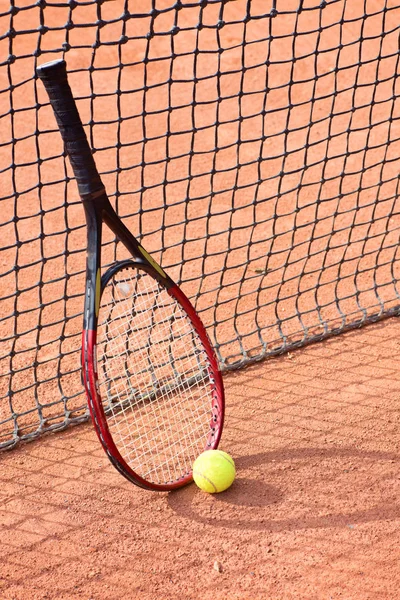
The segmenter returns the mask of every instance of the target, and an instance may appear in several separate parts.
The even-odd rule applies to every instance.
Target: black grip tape
[[[82,198],[105,189],[96,167],[88,141],[67,78],[66,62],[62,60],[56,60],[47,63],[37,68],[37,74],[43,83],[49,97],[65,147],[66,152],[68,155],[78,184],[79,192]]]

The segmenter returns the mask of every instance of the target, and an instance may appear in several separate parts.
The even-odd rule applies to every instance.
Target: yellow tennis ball
[[[207,450],[198,456],[193,465],[193,479],[199,488],[208,493],[216,493],[221,492],[229,488],[234,481],[236,472],[234,462],[231,456],[225,452],[220,450]]]

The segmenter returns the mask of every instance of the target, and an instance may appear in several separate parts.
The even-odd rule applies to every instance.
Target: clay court
[[[227,375],[225,379],[228,403],[226,426],[222,446],[235,457],[239,475],[231,488],[220,495],[206,495],[193,485],[173,493],[149,493],[133,486],[115,472],[104,455],[91,425],[80,425],[23,446],[3,456],[1,473],[2,535],[1,597],[5,599],[96,599],[143,598],[243,600],[285,599],[396,599],[400,583],[399,562],[399,394],[400,325],[393,319]]]
[[[395,599],[400,585],[399,483],[400,297],[398,288],[400,107],[398,95],[398,46],[400,9],[395,2],[361,1],[243,0],[175,3],[171,0],[23,3],[18,7],[0,0],[0,426],[1,535],[0,596],[4,600],[157,598],[197,600]],[[235,458],[238,479],[222,494],[206,495],[193,485],[172,493],[149,493],[126,482],[109,464],[89,420],[80,372],[80,358],[86,239],[84,216],[77,190],[45,92],[34,74],[37,65],[64,56],[70,80],[103,181],[119,215],[189,296],[205,324],[218,355],[226,389],[227,415],[221,446]],[[127,254],[110,232],[103,247],[106,264]]]

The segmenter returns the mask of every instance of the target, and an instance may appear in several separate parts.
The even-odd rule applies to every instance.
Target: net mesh
[[[213,422],[213,385],[210,378],[211,367],[205,350],[189,319],[178,303],[150,275],[137,273],[135,268],[125,268],[114,276],[104,290],[100,309],[97,346],[99,389],[105,411],[108,427],[118,451],[133,471],[147,481],[159,485],[174,483],[190,475],[193,462],[202,451],[213,446],[213,432],[210,427]]]
[[[400,9],[394,1],[352,0],[244,0],[228,1],[118,0],[111,2],[26,2],[0,5],[0,447],[5,447],[87,418],[79,365],[80,337],[85,265],[85,227],[82,207],[45,92],[33,73],[36,65],[58,57],[66,58],[73,90],[104,182],[119,215],[191,298],[206,325],[223,369],[230,369],[398,312],[398,285],[400,109],[398,94]],[[104,241],[104,263],[109,264],[124,254],[110,234]]]

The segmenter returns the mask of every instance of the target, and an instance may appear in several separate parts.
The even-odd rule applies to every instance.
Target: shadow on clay
[[[213,527],[243,530],[268,530],[272,532],[326,528],[345,528],[354,529],[359,525],[372,522],[396,520],[400,518],[400,505],[389,498],[380,498],[380,502],[363,510],[345,511],[335,510],[335,500],[341,500],[341,495],[351,494],[352,490],[342,486],[341,475],[345,472],[351,486],[352,474],[347,468],[349,459],[367,465],[373,461],[388,461],[398,463],[400,456],[396,453],[359,451],[353,448],[335,448],[331,449],[306,448],[263,453],[240,457],[235,460],[237,468],[237,477],[231,488],[220,494],[204,494],[194,484],[167,495],[167,504],[179,516]],[[325,482],[323,469],[311,480],[304,480],[299,488],[298,478],[293,481],[290,470],[283,468],[292,464],[297,465],[297,472],[310,461],[321,461],[327,459],[341,461],[336,469],[337,481],[331,478]],[[258,471],[253,478],[240,476],[241,470],[246,470],[246,476],[251,468],[269,465],[282,469],[282,487],[273,486],[261,479]],[[314,500],[322,495],[327,505],[332,497],[332,482],[336,491],[330,511]],[[296,504],[293,500],[293,495],[300,501]]]

